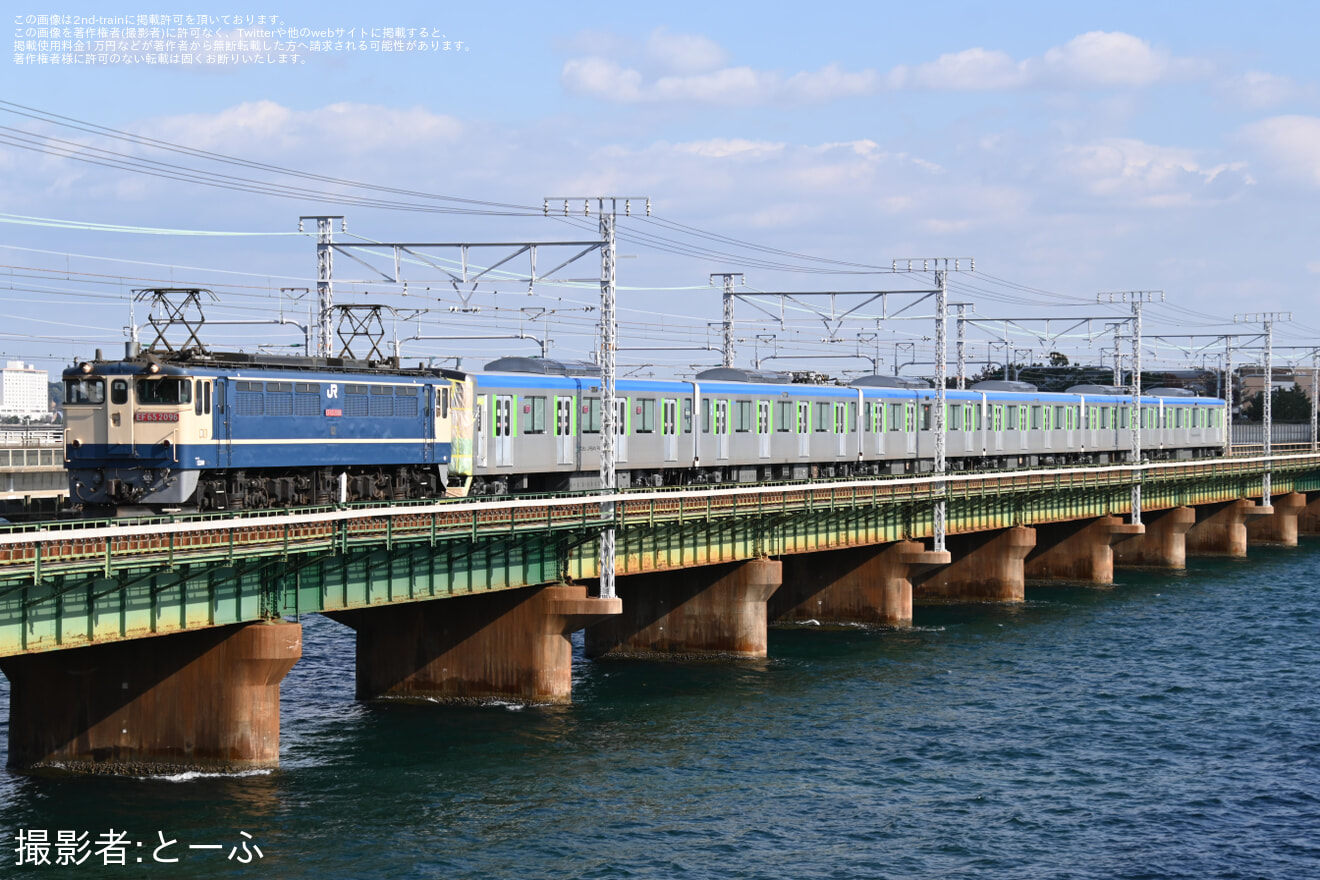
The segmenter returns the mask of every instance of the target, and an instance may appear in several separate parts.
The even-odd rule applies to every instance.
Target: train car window
[[[848,407],[848,433],[854,433],[857,431],[857,406],[856,402],[849,402]]]
[[[111,403],[117,405],[122,405],[127,403],[128,399],[128,380],[118,379],[111,382]]]
[[[97,405],[105,402],[104,380],[97,378],[85,378],[76,380],[69,380],[65,382],[65,405]]]
[[[582,407],[581,431],[585,434],[590,433],[601,433],[601,398],[587,398]]]
[[[292,383],[284,382],[267,382],[265,389],[268,393],[287,393],[292,392],[293,388]]]
[[[370,393],[374,395],[390,395],[393,393],[390,386],[378,385],[372,385],[370,388]]]
[[[775,432],[791,432],[793,424],[793,405],[791,401],[776,401]]]
[[[750,431],[752,426],[752,402],[749,400],[740,400],[734,402],[734,432],[743,433]]]
[[[947,421],[950,432],[956,432],[963,431],[964,406],[960,404],[954,404],[950,406],[950,416]]]
[[[204,384],[203,396],[204,404],[204,414],[210,415],[212,411],[212,382],[208,380]]]
[[[815,432],[820,433],[827,433],[830,429],[832,422],[830,415],[831,403],[818,402],[816,405]]]
[[[414,397],[418,395],[418,386],[396,386],[394,392],[396,396],[412,396]]]
[[[1012,430],[1017,427],[1017,419],[1018,407],[1015,405],[1008,405],[1006,409],[1005,429]]]
[[[191,403],[192,384],[190,380],[170,377],[157,379],[138,379],[136,383],[136,394],[138,403],[142,405],[175,405]]]
[[[636,433],[654,433],[655,407],[655,399],[639,399],[636,404],[634,413],[635,419],[634,425]]]
[[[897,432],[903,429],[903,404],[892,403],[888,405],[889,411],[888,425],[891,432]]]
[[[709,398],[701,400],[701,415],[702,433],[710,433],[711,429],[711,406]]]
[[[692,433],[693,425],[693,406],[691,398],[683,400],[682,423],[682,430],[684,434]]]
[[[923,404],[921,408],[921,430],[926,431],[932,430],[933,426],[932,419],[932,406],[929,404]]]
[[[542,396],[530,396],[523,398],[522,414],[523,418],[523,434],[544,434],[546,430],[546,398]]]
[[[194,411],[195,415],[201,415],[203,412],[203,384],[202,380],[196,380],[195,384],[194,405]]]
[[[442,418],[447,418],[449,414],[449,398],[450,390],[447,386],[438,389],[436,401],[436,414]]]
[[[350,384],[345,386],[345,393],[351,395],[363,395],[367,394],[367,386],[361,385],[354,385]]]
[[[315,393],[319,395],[320,391],[319,385],[315,383],[296,383],[295,390],[298,393]]]

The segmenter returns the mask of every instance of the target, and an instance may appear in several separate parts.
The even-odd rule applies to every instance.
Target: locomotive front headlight
[[[152,374],[157,374],[160,370],[159,364],[153,362],[147,367],[147,371]]]
[[[92,365],[87,362],[82,362],[79,366],[80,371],[85,374],[90,374],[92,371]]]

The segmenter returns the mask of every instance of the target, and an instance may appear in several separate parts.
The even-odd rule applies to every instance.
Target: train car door
[[[806,401],[797,401],[797,420],[798,454],[800,459],[809,460],[810,454],[810,403]]]
[[[759,400],[757,404],[757,424],[759,451],[759,458],[768,459],[771,455],[771,440],[772,436],[771,415],[771,403],[766,400]]]
[[[906,434],[907,453],[910,455],[916,455],[917,451],[917,443],[918,437],[916,429],[916,407],[915,403],[904,403],[904,430]]]
[[[435,386],[428,385],[421,388],[421,411],[423,431],[423,463],[433,463],[436,459],[435,446],[437,431],[437,419],[439,414],[438,401],[438,391]]]
[[[716,436],[717,451],[716,456],[717,460],[727,460],[729,456],[728,411],[728,400],[716,400],[715,405],[714,429]]]
[[[557,465],[574,465],[575,443],[576,439],[572,422],[574,399],[570,397],[555,397],[555,427],[557,458]]]
[[[474,450],[475,466],[479,468],[486,468],[488,464],[487,425],[489,418],[487,411],[488,395],[479,395],[476,399],[473,414]]]
[[[662,414],[661,425],[664,449],[664,458],[666,462],[676,462],[678,457],[678,442],[677,419],[678,401],[674,399],[663,399],[662,404]]]
[[[836,451],[838,456],[845,456],[847,452],[847,439],[846,404],[839,402],[835,402],[833,408],[834,431],[836,436]]]
[[[135,455],[133,409],[131,401],[131,392],[132,378],[127,376],[113,376],[108,378],[107,401],[107,454],[114,457]]]
[[[628,398],[624,397],[615,398],[616,421],[615,428],[616,437],[615,444],[615,462],[626,462],[628,458],[629,406]]]
[[[1004,447],[1004,405],[1000,404],[992,405],[992,430],[994,434],[994,447],[996,451],[1003,451]]]
[[[228,379],[218,377],[215,381],[215,421],[214,425],[217,453],[217,467],[225,468],[231,465],[232,436],[229,400],[230,394]]]
[[[511,395],[496,395],[495,400],[495,410],[492,422],[495,451],[495,467],[512,467],[512,421],[513,399]]]

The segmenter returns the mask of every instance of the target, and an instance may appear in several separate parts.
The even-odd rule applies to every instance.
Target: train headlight
[[[154,374],[159,373],[160,369],[159,364],[153,362],[149,364],[147,368],[147,372]]]
[[[79,366],[80,371],[85,374],[90,374],[92,371],[92,365],[87,362],[82,362]]]

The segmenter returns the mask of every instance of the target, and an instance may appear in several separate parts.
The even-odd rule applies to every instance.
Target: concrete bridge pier
[[[615,585],[623,604],[623,613],[586,629],[585,650],[588,657],[617,656],[730,656],[744,658],[764,658],[767,654],[767,601],[782,584],[782,562],[769,559],[757,559],[741,562],[619,577]]]
[[[798,621],[815,620],[825,623],[853,623],[893,625],[910,625],[912,621],[913,591],[912,579],[949,563],[952,556],[947,552],[930,552],[918,541],[901,541],[896,543],[830,551],[783,556],[783,585],[768,601],[769,618],[773,621]]]
[[[1299,530],[1299,519],[1307,504],[1305,494],[1295,492],[1272,497],[1273,515],[1253,518],[1247,522],[1247,540],[1249,544],[1268,544],[1288,546],[1297,546]]]
[[[603,618],[620,613],[623,604],[617,599],[589,598],[585,586],[551,585],[404,604],[332,612],[327,615],[356,630],[356,695],[358,699],[411,699],[444,702],[480,702],[500,699],[542,703],[568,703],[571,699],[572,633]]]
[[[1259,506],[1249,499],[1240,499],[1234,501],[1196,506],[1196,523],[1185,534],[1185,546],[1187,555],[1200,555],[1245,557],[1247,553],[1247,523],[1249,519],[1272,515],[1274,508]]]
[[[1314,536],[1320,535],[1320,492],[1304,493],[1307,500],[1306,505],[1298,515],[1298,529],[1299,535]]]
[[[1182,570],[1186,568],[1186,549],[1185,536],[1196,522],[1196,510],[1190,507],[1178,507],[1159,511],[1146,511],[1143,515],[1144,532],[1120,538],[1113,546],[1114,564],[1121,567],[1144,567]]]
[[[227,771],[277,767],[279,757],[280,683],[301,655],[301,625],[282,621],[234,625],[60,651],[0,658],[0,668],[11,683],[8,766],[23,770],[55,769],[75,772],[156,775],[198,770]]]
[[[1024,560],[1024,575],[1029,580],[1057,580],[1101,584],[1112,584],[1114,563],[1113,543],[1144,534],[1143,525],[1124,523],[1118,516],[1105,516],[1095,519],[1035,525],[1036,544]]]
[[[916,604],[939,604],[982,601],[1022,602],[1025,597],[1024,559],[1036,544],[1036,531],[1031,528],[1016,526],[1004,530],[949,536],[946,541],[952,560],[950,565],[918,577],[914,583]]]

